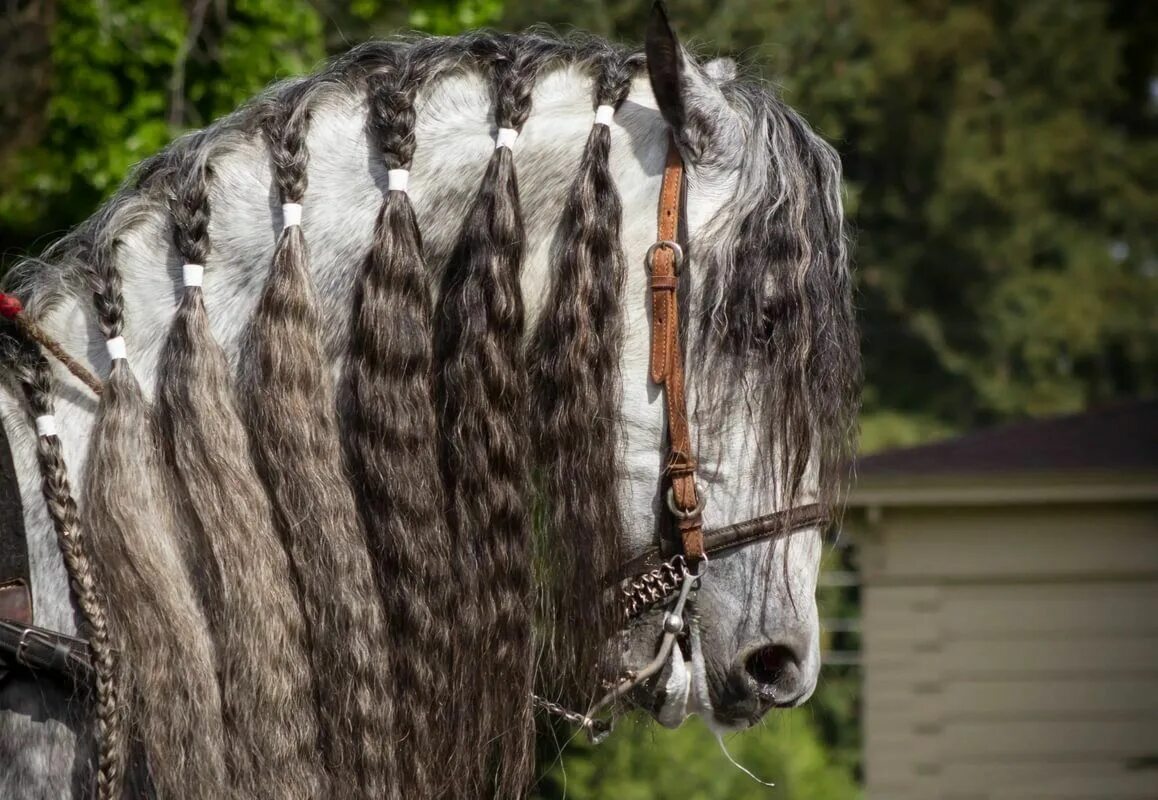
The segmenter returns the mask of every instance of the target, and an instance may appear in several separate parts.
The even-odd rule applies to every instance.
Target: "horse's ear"
[[[671,127],[682,150],[695,162],[725,161],[730,156],[738,131],[738,118],[727,102],[718,85],[721,79],[731,79],[726,75],[710,75],[690,58],[680,43],[670,23],[665,3],[661,0],[655,0],[645,35],[645,51],[650,83],[661,113]]]

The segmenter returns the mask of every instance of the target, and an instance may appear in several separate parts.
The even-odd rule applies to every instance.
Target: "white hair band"
[[[608,105],[600,105],[596,108],[594,123],[596,125],[601,125],[610,126],[612,120],[615,112],[614,106]]]
[[[198,287],[202,286],[204,268],[202,265],[189,263],[183,266],[183,282],[185,287]]]
[[[118,359],[126,359],[127,355],[124,337],[118,336],[106,340],[106,346],[110,361],[114,361]]]
[[[56,421],[54,415],[49,414],[35,417],[35,423],[38,436],[53,436],[57,435]]]
[[[283,229],[287,229],[293,226],[297,226],[301,224],[302,214],[302,205],[297,203],[286,203],[282,205],[283,223]]]
[[[518,130],[511,128],[504,128],[500,127],[497,132],[495,143],[495,149],[506,147],[513,150],[513,147],[519,135]]]
[[[393,191],[408,192],[409,169],[390,169],[388,172],[388,190]]]

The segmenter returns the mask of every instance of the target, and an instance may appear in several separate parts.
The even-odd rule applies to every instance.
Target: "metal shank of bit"
[[[589,709],[585,716],[588,720],[595,721],[599,712],[659,672],[670,656],[678,635],[682,632],[684,624],[684,609],[692,588],[703,575],[708,561],[704,558],[697,566],[697,572],[693,573],[689,571],[685,562],[681,564],[682,573],[679,594],[676,602],[670,611],[665,615],[663,628],[664,632],[660,647],[655,657],[643,668],[630,677],[620,682]],[[603,739],[591,737],[595,744]],[[607,733],[612,728],[608,722]]]

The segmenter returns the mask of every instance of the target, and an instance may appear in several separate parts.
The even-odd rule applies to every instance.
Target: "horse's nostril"
[[[728,673],[727,680],[716,687],[712,699],[717,719],[727,722],[744,722],[749,725],[772,708],[790,708],[801,704],[810,695],[816,679],[816,661],[810,657],[811,639],[786,635],[777,642],[758,645],[741,650]]]
[[[799,669],[800,659],[793,647],[781,644],[766,645],[750,655],[745,665],[747,672],[761,689],[776,689],[789,682],[795,683],[794,675]]]

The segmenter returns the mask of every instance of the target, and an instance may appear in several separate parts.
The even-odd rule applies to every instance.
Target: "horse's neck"
[[[360,97],[334,93],[313,114],[308,140],[309,184],[304,200],[303,226],[329,348],[338,366],[348,333],[353,288],[366,253],[386,186],[386,168],[366,137],[366,106]],[[640,80],[616,114],[611,133],[611,169],[623,203],[622,245],[628,268],[624,299],[624,444],[631,505],[649,508],[663,435],[661,402],[646,378],[647,336],[646,277],[641,257],[655,237],[657,192],[669,139],[646,82]],[[273,185],[267,149],[261,137],[229,131],[215,141],[209,232],[213,250],[205,265],[206,303],[216,338],[233,359],[267,275],[281,221],[280,201]],[[488,86],[479,75],[461,74],[441,80],[418,98],[415,154],[410,183],[432,281],[436,285],[495,145]],[[529,330],[548,293],[557,248],[568,245],[557,236],[565,202],[593,122],[591,81],[571,68],[542,75],[534,93],[534,109],[515,146],[515,161],[527,240],[522,279]],[[124,284],[127,346],[134,370],[148,395],[152,393],[161,346],[171,324],[181,286],[181,260],[172,243],[168,209],[153,200],[143,219],[123,232],[117,257]],[[98,375],[108,374],[108,359],[85,292],[60,303],[46,323],[72,352],[85,355]],[[96,403],[87,391],[66,376],[57,411],[73,475],[81,470]]]
[[[351,292],[367,250],[386,186],[386,169],[366,138],[366,107],[359,97],[335,94],[326,98],[313,116],[308,139],[309,185],[304,200],[304,231],[331,352],[341,353],[348,329]],[[205,266],[206,302],[217,338],[232,357],[261,290],[281,225],[280,201],[273,185],[267,150],[261,137],[224,133],[212,163],[210,231],[212,251]],[[442,79],[418,98],[417,149],[411,171],[410,196],[417,213],[432,279],[435,283],[457,238],[495,143],[488,86],[479,75],[461,74]],[[568,189],[574,179],[593,119],[591,82],[569,67],[543,75],[536,86],[533,111],[514,148],[526,237],[526,256],[522,277],[528,320],[533,320],[549,289],[555,248],[566,245],[556,237]],[[631,266],[626,293],[629,341],[644,313],[642,255],[655,236],[655,211],[661,170],[667,145],[666,131],[645,81],[639,81],[617,114],[612,132],[611,168],[624,204],[622,246]],[[167,209],[159,204],[122,236],[117,262],[123,276],[127,324],[125,334],[134,368],[146,390],[150,392],[157,356],[175,310],[181,279],[181,259],[172,244]],[[48,324],[76,351],[87,354],[99,374],[108,370],[103,348],[84,295],[57,308]]]
[[[623,404],[620,447],[629,551],[650,545],[664,435],[662,397],[648,379],[648,303],[643,254],[656,237],[656,207],[669,136],[645,80],[640,80],[616,113],[611,130],[611,169],[623,206],[621,242],[627,267],[623,314],[625,340],[621,364]],[[325,320],[323,329],[338,372],[348,333],[353,288],[366,255],[388,180],[381,156],[368,144],[364,99],[334,91],[314,113],[308,138],[309,184],[304,200],[303,230],[309,248],[311,269]],[[233,359],[267,276],[281,222],[280,200],[273,185],[268,151],[262,138],[233,130],[209,134],[213,142],[209,255],[204,280],[207,307],[216,338]],[[419,97],[410,193],[419,218],[432,286],[436,286],[495,145],[488,86],[479,76],[457,75],[440,81]],[[558,239],[564,205],[593,122],[591,82],[571,68],[542,75],[534,95],[534,109],[514,148],[526,238],[522,281],[529,331],[548,294],[558,249],[572,244]],[[173,246],[169,212],[161,201],[130,198],[117,201],[142,207],[141,220],[119,232],[118,267],[124,279],[126,338],[132,366],[147,393],[152,393],[160,350],[170,327],[180,291],[182,260]],[[66,583],[40,497],[34,438],[19,394],[4,392],[0,406],[17,457],[31,545],[41,553],[33,558],[35,599],[44,625],[72,630]],[[63,298],[46,318],[46,326],[72,352],[87,358],[97,375],[107,375],[108,361],[87,291]],[[74,482],[78,487],[97,403],[89,391],[59,369],[62,385],[57,404],[58,425]],[[713,192],[711,179],[689,171],[689,215],[692,235],[719,207],[725,192]],[[728,497],[719,507],[752,516],[747,506]],[[49,270],[40,285],[53,281]]]

